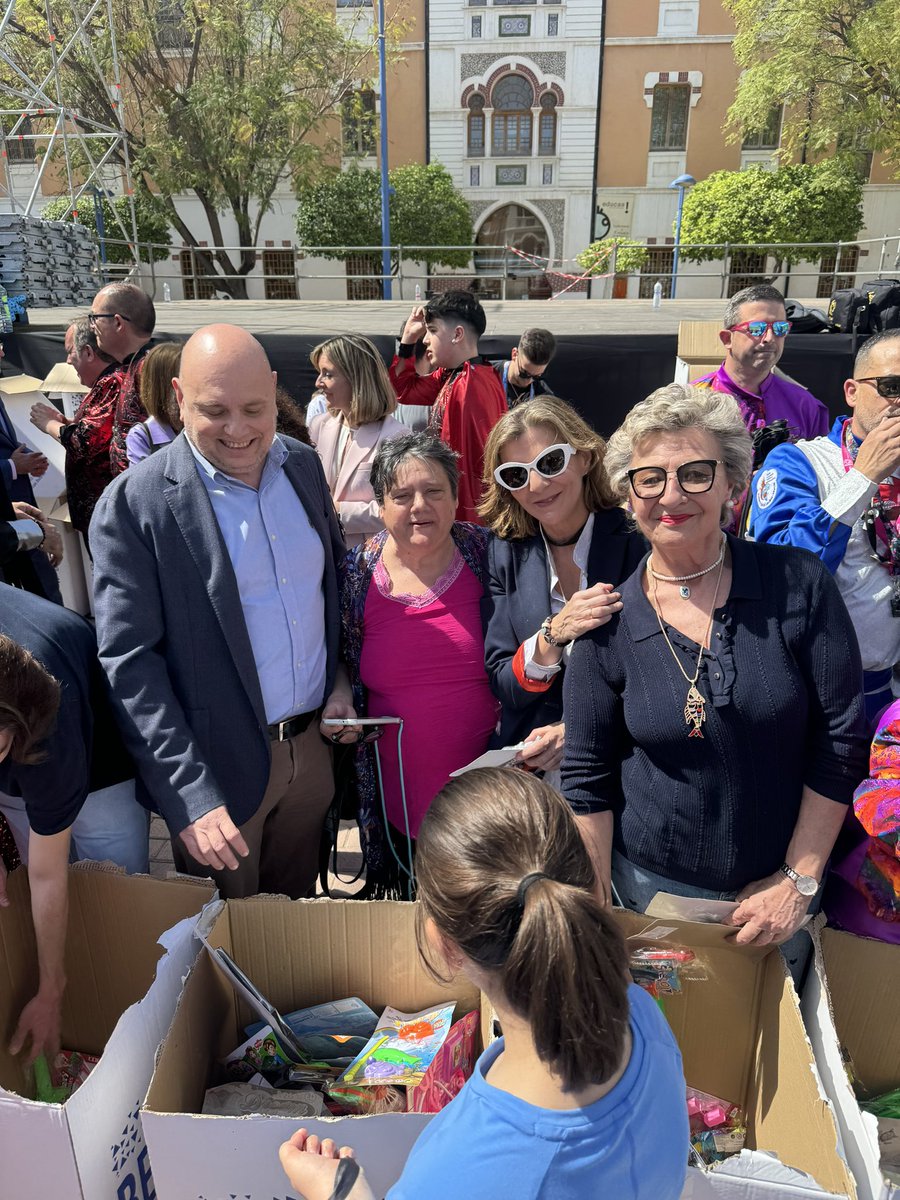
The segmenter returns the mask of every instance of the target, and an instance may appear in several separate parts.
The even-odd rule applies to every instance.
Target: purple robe
[[[773,372],[764,380],[758,395],[747,391],[730,378],[723,365],[717,371],[693,382],[695,386],[709,387],[716,391],[731,394],[740,407],[746,425],[751,434],[757,429],[776,420],[785,420],[789,426],[792,441],[811,439],[829,434],[830,418],[826,406],[803,387]]]

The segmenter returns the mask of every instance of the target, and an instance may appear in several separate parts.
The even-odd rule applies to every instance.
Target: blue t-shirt
[[[680,1055],[673,1036],[656,1003],[640,987],[629,986],[633,1048],[624,1075],[610,1093],[587,1107],[573,1110],[541,1109],[491,1085],[485,1077],[505,1047],[501,1037],[482,1054],[469,1081],[450,1105],[435,1117],[416,1142],[399,1182],[389,1191],[387,1200],[494,1200],[503,1195],[521,1200],[586,1200],[606,1196],[621,1200],[678,1200],[685,1180],[689,1141],[685,1086]]]

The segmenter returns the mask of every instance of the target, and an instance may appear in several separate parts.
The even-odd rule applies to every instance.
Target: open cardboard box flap
[[[482,1044],[490,1038],[491,1015],[478,990],[461,978],[448,985],[433,980],[419,960],[415,947],[415,904],[397,902],[316,900],[291,902],[282,898],[262,897],[228,902],[206,935],[211,946],[224,948],[282,1014],[330,999],[358,996],[378,1014],[389,1004],[411,1012],[456,999],[456,1019],[473,1010],[481,1011]],[[257,1019],[206,953],[196,961],[161,1052],[141,1114],[159,1200],[195,1194],[265,1197],[290,1195],[276,1155],[279,1146],[298,1126],[298,1120],[281,1117],[210,1117],[198,1115],[216,1063],[244,1039],[243,1026]],[[397,1176],[417,1137],[431,1118],[427,1113],[303,1120],[309,1130],[354,1146],[377,1194],[383,1195]]]
[[[884,1179],[881,1169],[877,1119],[860,1109],[847,1072],[849,1068],[867,1096],[874,1096],[900,1086],[900,947],[827,928],[819,921],[814,932],[815,962],[804,993],[803,1012],[827,1093],[834,1103],[847,1159],[857,1180],[860,1200],[885,1200],[889,1196],[900,1196],[900,1190]]]
[[[129,876],[108,865],[80,864],[69,872],[69,923],[66,950],[67,985],[62,1024],[62,1047],[103,1056],[92,1074],[65,1105],[40,1103],[26,1099],[27,1085],[21,1061],[8,1054],[8,1041],[22,1007],[37,990],[38,972],[26,871],[18,870],[9,877],[10,908],[0,910],[0,956],[7,984],[0,991],[0,1154],[5,1180],[16,1180],[16,1200],[38,1200],[53,1195],[90,1200],[119,1200],[119,1196],[142,1196],[142,1190],[128,1191],[129,1181],[142,1169],[150,1179],[138,1118],[139,1104],[152,1072],[154,1053],[171,1019],[183,979],[199,948],[193,932],[197,915],[214,892],[208,881],[160,881],[143,876]]]
[[[616,917],[626,936],[646,934],[695,949],[709,978],[666,1000],[666,1012],[681,1047],[689,1083],[743,1105],[747,1116],[749,1152],[708,1172],[690,1171],[685,1196],[752,1198],[780,1195],[856,1197],[853,1182],[837,1150],[838,1136],[831,1108],[822,1095],[794,992],[780,955],[767,949],[743,950],[729,941],[730,927],[659,921],[617,910]],[[483,1044],[492,1038],[492,1015],[486,1000],[461,978],[448,986],[435,982],[422,967],[415,950],[413,905],[387,902],[257,900],[227,902],[209,932],[210,945],[224,947],[280,1012],[356,994],[379,1013],[388,1003],[411,1012],[452,998],[458,1001],[457,1015],[480,1008]],[[243,1040],[243,1026],[255,1017],[205,954],[195,964],[161,1052],[142,1115],[159,1200],[235,1194],[256,1200],[289,1194],[277,1160],[277,1147],[300,1123],[280,1117],[205,1117],[198,1114],[216,1062]],[[303,1121],[313,1131],[354,1146],[380,1196],[396,1178],[415,1139],[430,1118],[424,1113]]]
[[[730,926],[678,922],[618,911],[616,915],[625,934],[694,948],[709,980],[686,984],[683,993],[665,999],[665,1012],[681,1049],[686,1079],[690,1085],[742,1105],[747,1118],[748,1146],[760,1151],[774,1153],[783,1165],[804,1173],[829,1194],[856,1196],[854,1181],[838,1150],[839,1141],[834,1112],[824,1093],[801,1020],[798,1000],[782,956],[771,947],[743,948],[733,944],[734,929]],[[733,1172],[735,1159],[708,1172],[710,1177]]]

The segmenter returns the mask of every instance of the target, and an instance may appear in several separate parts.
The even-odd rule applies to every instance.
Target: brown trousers
[[[331,748],[320,735],[317,720],[304,731],[288,741],[271,743],[272,759],[269,781],[259,809],[240,829],[250,851],[235,870],[215,870],[199,863],[191,857],[179,836],[171,839],[176,870],[190,875],[212,877],[222,898],[243,898],[262,893],[287,894],[292,900],[312,895],[317,877],[320,842],[324,820],[334,795]]]

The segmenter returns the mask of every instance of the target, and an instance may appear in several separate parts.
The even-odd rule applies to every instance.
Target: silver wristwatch
[[[792,882],[799,893],[806,897],[811,897],[815,895],[818,890],[819,884],[817,880],[812,876],[801,874],[792,869],[786,862],[780,868],[781,873],[787,877]]]

